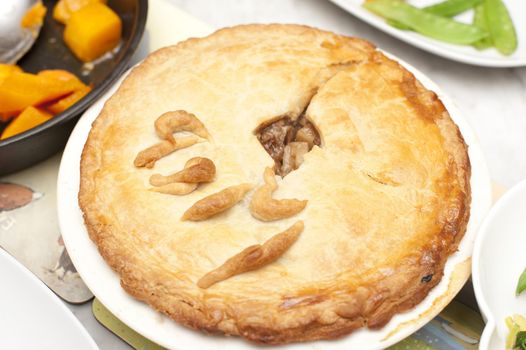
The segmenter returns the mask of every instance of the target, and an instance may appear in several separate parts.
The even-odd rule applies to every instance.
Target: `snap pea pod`
[[[488,28],[485,15],[485,7],[484,3],[482,3],[477,5],[474,9],[473,25],[474,25],[488,32]],[[478,41],[473,44],[478,50],[482,50],[491,47],[492,45],[491,37],[487,36],[489,37],[482,39]]]
[[[516,290],[516,295],[518,295],[525,291],[526,291],[526,269],[525,269],[519,278],[519,279]]]
[[[482,0],[445,0],[445,1],[432,5],[421,8],[423,10],[430,13],[446,17],[453,17],[474,7],[482,2]],[[387,23],[399,29],[406,30],[410,30],[411,28],[399,22],[392,20],[388,20]]]
[[[425,11],[398,0],[375,0],[366,2],[363,6],[370,11],[390,20],[394,20],[410,27],[417,32],[429,37],[446,42],[456,44],[471,44],[479,40],[488,36],[487,32],[475,26],[455,21],[449,18],[438,16]]]
[[[452,17],[464,12],[468,10],[481,3],[483,0],[447,0],[442,2],[422,8],[427,12],[442,16],[448,17]]]
[[[505,55],[510,55],[517,49],[517,37],[513,23],[507,9],[502,0],[485,0],[485,15],[488,29],[494,45],[499,52]]]
[[[411,30],[411,27],[410,27],[399,22],[395,20],[393,20],[387,19],[386,22],[390,25],[398,29],[405,30]]]

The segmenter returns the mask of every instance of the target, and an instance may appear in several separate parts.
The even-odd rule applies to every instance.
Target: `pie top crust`
[[[247,25],[224,29],[202,39],[192,39],[158,51],[134,68],[105,106],[94,123],[82,155],[79,201],[88,231],[107,263],[119,274],[124,290],[187,327],[239,336],[255,341],[274,344],[340,337],[360,327],[381,328],[395,314],[417,305],[442,278],[445,261],[456,249],[466,229],[470,204],[470,169],[467,148],[459,131],[436,94],[424,88],[408,71],[364,41],[298,25]],[[291,198],[308,201],[299,213],[280,220],[262,221],[250,214],[250,198],[263,183],[263,170],[276,164],[254,134],[270,122],[286,117],[296,121],[302,115],[316,127],[322,144],[311,148],[300,167],[282,178],[278,176],[274,199]],[[159,159],[152,169],[134,166],[136,154],[160,141],[153,124],[164,112],[180,110],[196,115],[211,136]],[[197,284],[201,278],[247,247],[262,243],[301,220],[305,226],[294,243],[275,260],[258,268],[232,276],[203,289]],[[206,157],[215,163],[215,179],[182,196],[151,192],[150,175],[179,172],[192,157]],[[231,186],[252,185],[240,202],[218,215],[200,221],[180,220],[187,209],[203,198]]]

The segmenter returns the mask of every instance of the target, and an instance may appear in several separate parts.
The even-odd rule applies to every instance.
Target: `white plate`
[[[0,348],[5,349],[78,350],[97,350],[98,347],[77,319],[56,295],[28,270],[6,252],[0,248]]]
[[[419,48],[440,56],[457,61],[474,65],[493,67],[505,67],[526,66],[526,23],[523,18],[526,13],[526,1],[522,0],[504,0],[507,6],[514,23],[517,32],[518,40],[518,48],[512,55],[508,56],[501,55],[493,48],[480,51],[470,46],[455,45],[442,42],[429,38],[411,31],[399,30],[387,24],[383,18],[366,10],[362,5],[365,0],[330,0],[336,4],[360,19],[395,37]],[[433,3],[440,2],[440,0],[412,0],[408,2],[420,7]],[[467,13],[457,16],[458,20],[471,23],[472,14]]]
[[[481,227],[480,234],[476,241],[473,257],[473,280],[475,292],[479,306],[487,322],[480,343],[480,350],[504,350],[508,330],[504,322],[505,318],[514,314],[521,314],[526,317],[526,295],[515,297],[515,291],[520,274],[526,267],[526,179],[506,193],[492,209]]]
[[[212,349],[217,350],[224,349],[241,350],[258,349],[262,347],[236,337],[207,336],[197,331],[190,330],[179,325],[128,295],[120,286],[118,277],[108,266],[99,254],[96,247],[89,239],[78,204],[77,197],[79,189],[79,168],[81,153],[93,122],[97,117],[105,102],[116,90],[122,79],[83,115],[73,131],[64,152],[59,172],[58,183],[58,203],[59,223],[63,238],[73,262],[86,284],[97,298],[118,318],[142,335],[167,348],[183,350],[198,349],[203,350]],[[468,145],[472,169],[471,185],[472,191],[471,215],[467,231],[459,247],[458,252],[451,256],[446,264],[444,277],[437,287],[433,289],[425,300],[412,310],[396,316],[383,329],[375,331],[363,329],[336,341],[324,341],[280,346],[279,349],[358,349],[363,350],[384,348],[401,340],[417,330],[428,322],[444,308],[458,292],[469,276],[472,249],[478,227],[491,204],[491,187],[489,175],[478,143],[472,131],[457,108],[440,90],[437,86],[421,73],[409,65],[398,60],[408,69],[428,88],[436,92],[442,100],[460,129]]]

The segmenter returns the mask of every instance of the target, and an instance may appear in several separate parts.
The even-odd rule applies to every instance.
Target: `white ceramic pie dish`
[[[514,296],[519,276],[526,267],[526,179],[506,193],[491,210],[482,225],[475,244],[473,259],[473,282],[475,292],[480,309],[487,322],[481,340],[479,350],[504,350],[508,330],[504,321],[506,317],[516,314],[520,314],[526,317],[526,295]]]
[[[514,22],[519,44],[517,49],[511,56],[505,56],[499,53],[493,48],[481,51],[469,46],[454,45],[442,42],[432,39],[411,31],[400,30],[387,24],[384,19],[362,7],[364,0],[331,0],[331,1],[358,18],[390,35],[407,43],[434,54],[453,60],[474,65],[493,67],[507,67],[526,66],[526,27],[523,16],[526,11],[526,2],[522,0],[504,0]],[[440,0],[408,0],[417,7],[422,7],[434,3],[440,2]],[[470,23],[472,15],[468,12],[459,16],[458,20]]]
[[[181,326],[155,311],[147,305],[132,298],[121,288],[117,274],[113,272],[99,254],[96,247],[89,239],[77,201],[80,172],[79,168],[81,153],[92,123],[97,117],[105,102],[116,90],[122,79],[83,115],[71,135],[63,155],[58,178],[58,207],[60,228],[69,253],[80,275],[96,297],[118,318],[142,335],[167,348],[184,350],[191,349],[224,349],[243,350],[262,348],[260,346],[235,337],[211,336]],[[445,268],[444,277],[423,302],[410,311],[396,316],[381,330],[374,331],[363,329],[355,332],[351,335],[334,341],[322,341],[288,345],[276,347],[282,349],[382,349],[403,339],[427,323],[447,305],[465,283],[470,273],[472,249],[478,227],[491,204],[491,183],[481,150],[473,132],[457,108],[441,91],[438,87],[425,76],[414,68],[394,57],[389,55],[400,62],[418,78],[425,86],[438,94],[460,129],[468,145],[472,169],[471,185],[472,191],[472,202],[471,215],[466,234],[459,247],[459,251],[449,258]]]

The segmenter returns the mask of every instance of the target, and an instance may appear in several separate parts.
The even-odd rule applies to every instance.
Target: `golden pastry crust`
[[[154,53],[132,71],[112,97],[107,102],[92,128],[82,155],[79,201],[88,231],[104,259],[119,274],[124,290],[186,326],[210,332],[238,335],[254,341],[275,344],[341,337],[360,327],[380,328],[395,314],[415,306],[440,281],[447,257],[455,251],[467,227],[470,205],[470,165],[464,140],[437,95],[423,87],[408,71],[379,52],[368,42],[297,25],[249,25],[223,29],[203,39],[192,39]],[[309,204],[293,218],[264,223],[249,214],[251,192],[233,208],[202,222],[180,221],[181,215],[198,200],[231,186],[248,183],[261,187],[263,170],[275,163],[253,133],[260,127],[281,117],[298,118],[306,108],[305,117],[316,126],[321,138],[321,147],[314,146],[298,169],[279,180],[276,198],[303,198]],[[154,169],[136,168],[133,162],[137,153],[159,142],[153,123],[161,114],[180,109],[196,115],[210,133],[211,139],[179,150],[156,161]],[[261,268],[231,277],[202,290],[196,281],[247,247],[267,241],[276,232],[281,232],[300,219],[306,226],[296,242],[276,261]],[[187,159],[206,156],[217,165],[216,179],[185,196],[170,196],[149,191],[148,179],[154,172],[164,174],[183,168]]]

